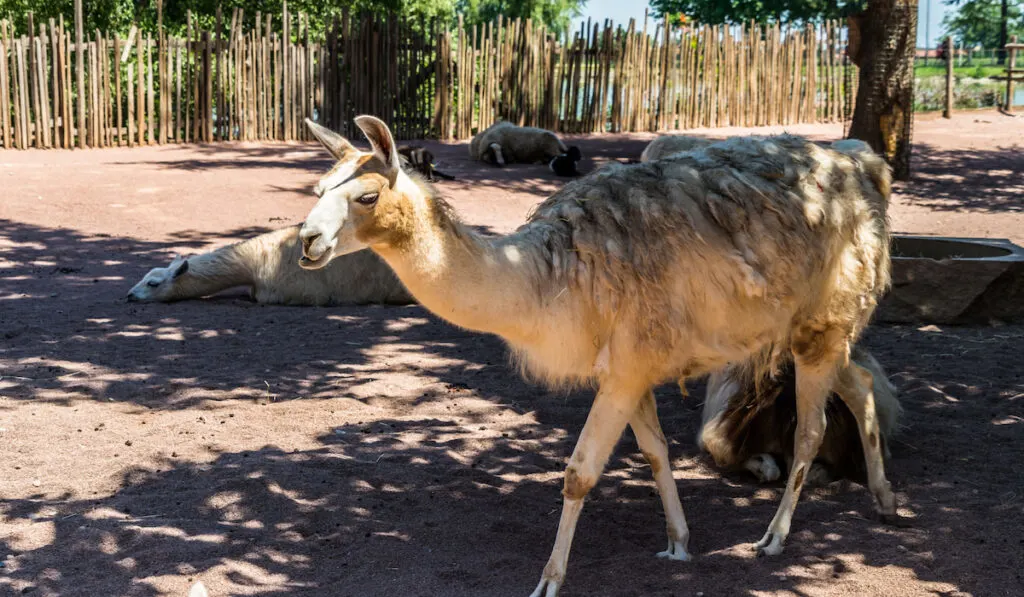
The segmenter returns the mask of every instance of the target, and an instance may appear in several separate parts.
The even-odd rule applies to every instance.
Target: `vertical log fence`
[[[61,19],[35,24],[29,13],[22,31],[9,21],[0,21],[0,147],[17,149],[132,146],[184,142],[310,140],[302,119],[309,118],[354,137],[353,116],[366,112],[384,117],[399,138],[465,139],[499,119],[571,133],[617,132],[843,121],[850,117],[851,68],[845,57],[845,31],[838,22],[800,25],[688,26],[631,20],[625,27],[589,21],[561,37],[527,18],[445,28],[433,22],[390,14],[341,14],[315,36],[307,15],[291,13],[284,2],[277,31],[271,15],[217,12],[209,30],[189,11],[183,37],[166,34],[160,2],[157,32],[145,33],[133,25],[126,36],[83,29],[81,0],[75,0],[75,23],[70,27]]]

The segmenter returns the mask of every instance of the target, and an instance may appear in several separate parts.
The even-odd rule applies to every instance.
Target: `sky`
[[[600,22],[607,18],[611,18],[614,22],[625,24],[630,18],[634,18],[641,24],[648,4],[642,0],[589,0],[584,8],[582,17],[575,21],[578,29],[580,20],[585,22],[588,17]],[[936,40],[943,38],[941,22],[944,16],[950,9],[943,0],[919,0],[918,39],[918,47],[924,47],[926,30],[931,41],[928,47],[936,47]],[[930,17],[928,26],[926,29],[926,15]]]

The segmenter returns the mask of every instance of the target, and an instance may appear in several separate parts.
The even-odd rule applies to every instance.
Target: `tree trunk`
[[[869,0],[867,11],[849,18],[850,33],[848,49],[852,61],[860,67],[859,86],[851,126],[848,137],[863,140],[888,161],[897,180],[907,180],[910,174],[911,132],[914,82],[913,65],[916,40],[917,4],[916,0]]]
[[[1001,5],[1000,27],[999,38],[997,53],[997,65],[1004,65],[1007,55],[1005,47],[1008,42],[1008,0],[1002,0]]]

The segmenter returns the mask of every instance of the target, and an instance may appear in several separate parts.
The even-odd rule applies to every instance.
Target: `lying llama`
[[[374,116],[359,116],[354,120],[371,142],[372,154],[359,151],[340,135],[307,120],[312,132],[339,162],[316,186],[317,201],[302,226],[303,268],[318,269],[338,256],[369,247],[383,258],[423,306],[461,328],[500,335],[511,347],[524,371],[552,385],[596,383],[599,390],[564,474],[563,507],[553,550],[533,596],[554,597],[563,583],[573,534],[587,493],[596,484],[618,439],[628,424],[651,467],[667,518],[668,548],[659,556],[686,561],[689,533],[670,466],[667,444],[659,423],[652,387],[666,380],[698,376],[750,358],[765,370],[790,353],[795,363],[799,420],[791,475],[777,513],[755,549],[764,554],[781,554],[804,478],[824,433],[824,409],[830,389],[835,387],[857,419],[869,472],[868,484],[883,515],[895,515],[895,500],[884,474],[869,371],[848,360],[849,353],[889,281],[889,232],[885,214],[890,188],[889,168],[862,142],[840,141],[827,150],[798,137],[737,138],[647,164],[611,164],[569,184],[539,205],[527,223],[509,236],[486,238],[460,222],[443,199],[402,171],[390,129]]]
[[[699,447],[710,454],[718,466],[730,470],[748,470],[764,483],[778,480],[782,473],[776,459],[781,456],[786,463],[791,463],[794,455],[794,438],[797,422],[795,376],[789,363],[779,377],[771,380],[754,380],[752,367],[733,365],[710,376],[697,443]],[[823,484],[843,478],[863,483],[868,479],[856,419],[839,397],[833,394],[827,401],[825,434],[816,456],[805,478],[805,484]],[[888,443],[896,431],[901,410],[896,391],[879,363],[867,350],[854,345],[851,352],[850,361],[872,373],[875,405],[883,457],[888,458]]]
[[[470,158],[494,165],[504,166],[508,163],[548,163],[550,168],[558,175],[576,175],[575,163],[583,157],[580,151],[577,147],[568,147],[552,132],[541,128],[517,126],[505,121],[499,121],[473,137],[469,146]]]
[[[643,151],[640,158],[640,162],[648,162],[664,158],[675,153],[703,148],[714,143],[714,141],[705,138],[682,135],[664,135],[656,138],[649,143]]]
[[[127,298],[134,301],[165,302],[204,297],[235,287],[248,286],[252,297],[259,303],[293,305],[332,305],[373,303],[408,304],[416,302],[389,267],[370,250],[351,254],[319,272],[307,272],[297,265],[302,252],[298,237],[299,226],[290,226],[186,259],[177,256],[167,268],[154,268],[129,291]]]
[[[405,166],[413,171],[417,172],[429,181],[434,182],[438,178],[449,180],[455,180],[455,177],[437,170],[434,168],[434,155],[427,149],[421,146],[407,146],[399,147],[398,152],[400,156],[405,162]]]

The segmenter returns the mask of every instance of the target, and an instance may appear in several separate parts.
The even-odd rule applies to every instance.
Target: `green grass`
[[[964,77],[981,78],[1005,74],[1005,68],[1001,66],[965,66],[954,67],[954,75]],[[919,65],[915,67],[915,77],[919,78],[936,77],[945,77],[946,69],[945,63],[927,66]]]

